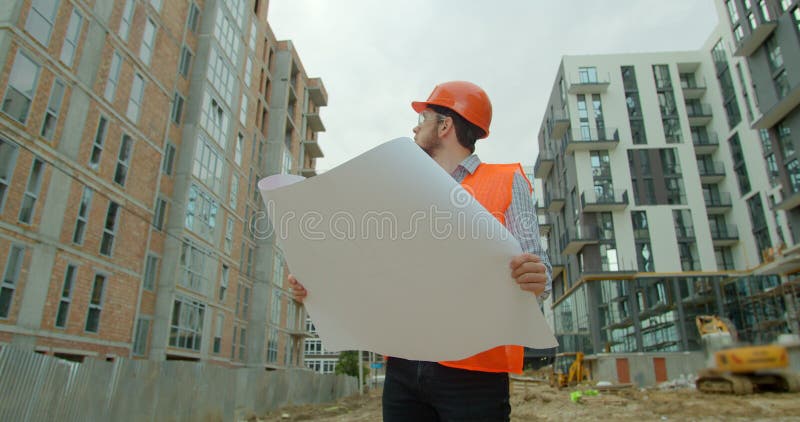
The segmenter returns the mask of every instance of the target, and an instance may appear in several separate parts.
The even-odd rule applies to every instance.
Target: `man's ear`
[[[454,127],[452,118],[448,116],[440,123],[438,128],[439,136],[440,137],[444,137],[451,129],[452,131]]]

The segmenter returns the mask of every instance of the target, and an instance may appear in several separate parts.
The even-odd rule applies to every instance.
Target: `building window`
[[[240,121],[243,126],[246,126],[247,113],[248,103],[248,97],[245,95],[243,95],[241,100],[240,115]]]
[[[796,151],[791,132],[789,125],[782,121],[776,127],[776,131],[778,135],[779,146],[783,157],[784,161],[788,161],[792,157],[795,155]]]
[[[788,10],[791,5],[792,1],[793,0],[781,0],[780,2],[781,10],[785,12],[786,11]]]
[[[238,135],[237,142],[235,148],[235,163],[240,166],[242,165],[242,153],[244,146],[244,137],[241,132]]]
[[[217,13],[214,31],[214,36],[221,46],[224,53],[228,55],[228,57],[234,58],[238,57],[238,50],[240,43],[235,29],[228,18],[225,13]]]
[[[718,269],[723,270],[735,270],[735,266],[731,250],[729,247],[719,247],[714,249],[715,251],[715,256]]]
[[[157,33],[157,28],[154,22],[148,18],[145,23],[145,26],[139,53],[139,57],[147,67],[151,64],[152,54],[155,44],[155,40]]]
[[[765,159],[768,178],[772,187],[778,186],[780,174],[776,158],[774,153],[770,153]],[[787,164],[787,169],[789,168]]]
[[[765,0],[759,0],[758,2],[759,10],[760,8],[762,18],[764,22],[770,21],[771,20],[771,16]]]
[[[5,197],[13,175],[18,151],[16,144],[0,139],[0,213],[3,210]]]
[[[40,69],[40,65],[35,62],[24,53],[18,50],[9,77],[6,93],[3,101],[2,110],[5,114],[23,124],[26,123],[31,104],[35,94]]]
[[[139,117],[144,91],[144,79],[140,74],[136,73],[134,76],[126,115],[132,122],[137,123]]]
[[[800,192],[800,162],[796,159],[794,159],[787,163],[786,167],[790,181],[790,185],[793,193]]]
[[[224,162],[222,155],[215,149],[203,134],[200,138],[202,142],[197,146],[192,174],[200,181],[211,189],[214,193],[219,193],[221,189],[223,168]]]
[[[278,326],[280,322],[281,308],[281,293],[278,289],[273,289],[272,299],[270,309],[270,323],[276,326]]]
[[[238,327],[234,322],[232,339],[231,346],[230,359],[233,360],[235,359],[235,354],[237,341]]]
[[[100,116],[96,133],[94,138],[92,150],[89,163],[89,167],[95,170],[99,169],[100,162],[107,130],[107,126],[108,120],[104,116]]]
[[[150,320],[145,318],[138,318],[137,321],[135,334],[133,348],[133,355],[138,356],[142,356],[146,355],[147,350],[148,346],[148,340],[150,328]]]
[[[73,62],[75,53],[77,49],[78,41],[80,35],[83,16],[78,12],[77,8],[73,8],[72,12],[65,36],[60,56],[60,60],[68,66],[66,67],[71,67]]]
[[[225,239],[224,248],[226,254],[230,255],[232,247],[233,234],[234,228],[234,220],[232,217],[228,217],[226,225]]]
[[[110,257],[112,255],[114,242],[117,228],[118,227],[119,205],[111,200],[108,207],[100,247],[100,254]]]
[[[182,247],[180,261],[182,269],[182,276],[180,280],[180,285],[192,290],[201,292],[204,291],[204,286],[206,282],[205,269],[206,252],[184,240]]]
[[[61,80],[56,79],[53,84],[40,135],[45,139],[51,140],[55,132],[59,114],[65,91],[65,87]]]
[[[238,194],[239,180],[238,175],[234,173],[233,175],[232,173],[231,184],[229,201],[229,205],[232,210],[236,211],[237,205],[237,198]]]
[[[114,182],[124,187],[126,182],[131,159],[131,153],[133,141],[129,135],[123,133],[114,177]]]
[[[737,176],[737,178],[740,194],[743,195],[750,191],[751,187],[745,161],[744,153],[743,153],[738,135],[735,133],[729,140],[734,170]]]
[[[792,17],[795,27],[799,33],[800,31],[800,7],[796,7],[792,12]]]
[[[233,96],[233,92],[235,88],[235,75],[230,71],[233,67],[230,63],[220,51],[216,45],[212,44],[209,56],[209,61],[207,73],[207,78],[216,91],[230,108],[232,104]]]
[[[249,315],[249,303],[251,288],[246,286],[243,289],[242,306],[242,310],[240,318],[246,320],[248,319]]]
[[[73,243],[79,245],[83,244],[86,228],[88,224],[88,218],[92,200],[93,192],[89,187],[85,186],[82,195],[74,230],[73,237]]]
[[[580,67],[578,71],[580,83],[598,83],[598,80],[596,67]]]
[[[106,276],[101,274],[95,274],[88,310],[85,326],[85,332],[97,333],[99,331],[99,327],[103,303],[106,280]]]
[[[182,47],[180,59],[179,64],[179,72],[183,77],[188,78],[189,76],[190,69],[193,55],[192,54],[188,47],[184,45]]]
[[[162,1],[164,0],[150,0],[149,2],[156,11],[160,11],[162,6]]]
[[[171,116],[172,121],[177,125],[180,125],[182,117],[182,113],[184,104],[184,98],[177,92],[175,91],[172,105]]]
[[[164,150],[164,158],[162,167],[162,171],[167,175],[172,175],[176,150],[176,147],[171,143],[167,143],[167,144]]]
[[[726,115],[728,120],[729,128],[735,127],[741,120],[740,110],[738,105],[731,75],[723,43],[719,41],[712,50],[712,54],[717,72],[717,78],[722,92],[723,104],[726,110]]]
[[[133,17],[135,4],[135,0],[126,0],[122,13],[121,18],[119,32],[120,37],[123,41],[127,41]]]
[[[25,192],[23,198],[18,218],[20,223],[31,224],[33,219],[36,203],[40,193],[44,169],[44,162],[34,157]]]
[[[769,235],[763,205],[760,194],[757,194],[747,200],[752,226],[752,231],[756,241],[759,253],[759,259],[763,262],[764,258],[763,253],[771,247],[772,245],[771,239]]]
[[[253,64],[252,59],[248,56],[246,60],[246,64],[244,76],[244,81],[246,86],[249,88],[252,80],[252,72]]]
[[[246,347],[245,349],[246,341],[246,328],[241,327],[243,328],[240,328],[239,339],[239,355],[238,357],[241,362],[245,359],[245,353]]]
[[[216,221],[218,210],[218,202],[209,194],[195,185],[192,185],[189,192],[185,221],[185,226],[207,240],[212,241],[216,225]]]
[[[739,17],[736,7],[733,0],[726,0],[726,4],[730,20],[732,25],[735,25],[737,21],[738,23]]]
[[[9,253],[7,260],[3,278],[0,284],[0,318],[4,319],[9,317],[11,309],[14,294],[20,275],[23,262],[25,249],[21,246],[12,244]]]
[[[278,331],[275,327],[270,327],[269,334],[267,349],[267,362],[273,363],[277,362],[278,346]]]
[[[164,222],[166,214],[167,201],[163,198],[159,197],[156,202],[155,210],[154,211],[153,226],[159,231],[163,231],[164,226]]]
[[[148,254],[146,259],[144,275],[143,284],[144,289],[151,291],[153,291],[155,287],[157,279],[159,259],[156,255]]]
[[[115,94],[116,89],[118,84],[120,71],[121,67],[122,59],[121,55],[116,51],[114,51],[111,61],[107,82],[104,91],[104,98],[109,102],[113,102]]]
[[[192,1],[190,8],[188,19],[188,27],[192,32],[196,33],[197,31],[200,20],[200,11],[198,6]]]
[[[33,0],[28,15],[25,27],[26,31],[30,33],[33,37],[46,47],[48,46],[59,4],[59,0]]]
[[[64,281],[62,286],[62,290],[56,317],[55,326],[59,328],[65,328],[67,325],[69,309],[70,308],[73,289],[77,273],[77,266],[70,264],[66,268]]]
[[[256,43],[257,29],[255,21],[254,20],[251,24],[250,32],[249,37],[249,47],[254,53],[256,50]],[[256,4],[258,3],[256,0]]]
[[[741,63],[737,63],[736,68],[740,86],[743,96],[744,103],[745,103],[748,121],[753,121],[753,114],[747,89],[747,85],[745,81]]]
[[[201,125],[216,143],[224,150],[226,149],[226,139],[225,135],[228,133],[229,121],[228,115],[217,100],[212,97],[207,91],[204,96],[200,121]]]
[[[219,354],[221,351],[221,345],[224,326],[224,314],[218,313],[216,316],[215,333],[213,341],[212,352],[215,354]]]
[[[221,278],[218,296],[218,300],[222,303],[225,299],[225,295],[229,286],[229,277],[230,271],[228,265],[224,264],[222,266]]]
[[[206,305],[202,302],[179,296],[174,301],[169,342],[169,346],[196,351],[199,351],[202,343],[202,339],[204,316]]]

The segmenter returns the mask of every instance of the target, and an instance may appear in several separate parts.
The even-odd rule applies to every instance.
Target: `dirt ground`
[[[556,390],[546,384],[533,382],[513,382],[511,421],[580,421],[584,420],[643,421],[685,420],[700,421],[800,421],[800,393],[768,393],[744,396],[710,395],[701,393],[691,388],[669,390],[653,389],[644,390],[632,388],[614,391],[602,392],[596,396],[583,396],[577,404],[569,399],[572,391],[592,389],[590,385]],[[381,391],[377,388],[362,396],[353,396],[334,403],[289,407],[278,410],[262,417],[257,421],[381,421]]]

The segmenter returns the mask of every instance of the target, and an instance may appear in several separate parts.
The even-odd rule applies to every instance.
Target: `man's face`
[[[414,139],[417,145],[425,151],[428,155],[433,156],[437,150],[442,147],[442,142],[438,135],[438,130],[439,126],[444,119],[444,116],[438,114],[430,109],[426,109],[419,114],[418,124],[413,129],[414,135]]]

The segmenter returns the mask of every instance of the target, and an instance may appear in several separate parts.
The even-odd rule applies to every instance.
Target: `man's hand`
[[[288,276],[288,281],[292,290],[293,298],[298,302],[302,304],[308,293],[304,286],[292,275],[290,273]]]
[[[535,254],[525,253],[515,257],[511,261],[510,266],[512,273],[512,278],[514,278],[521,290],[533,292],[536,296],[540,295],[546,290],[547,279],[546,266],[541,262],[541,258]]]

